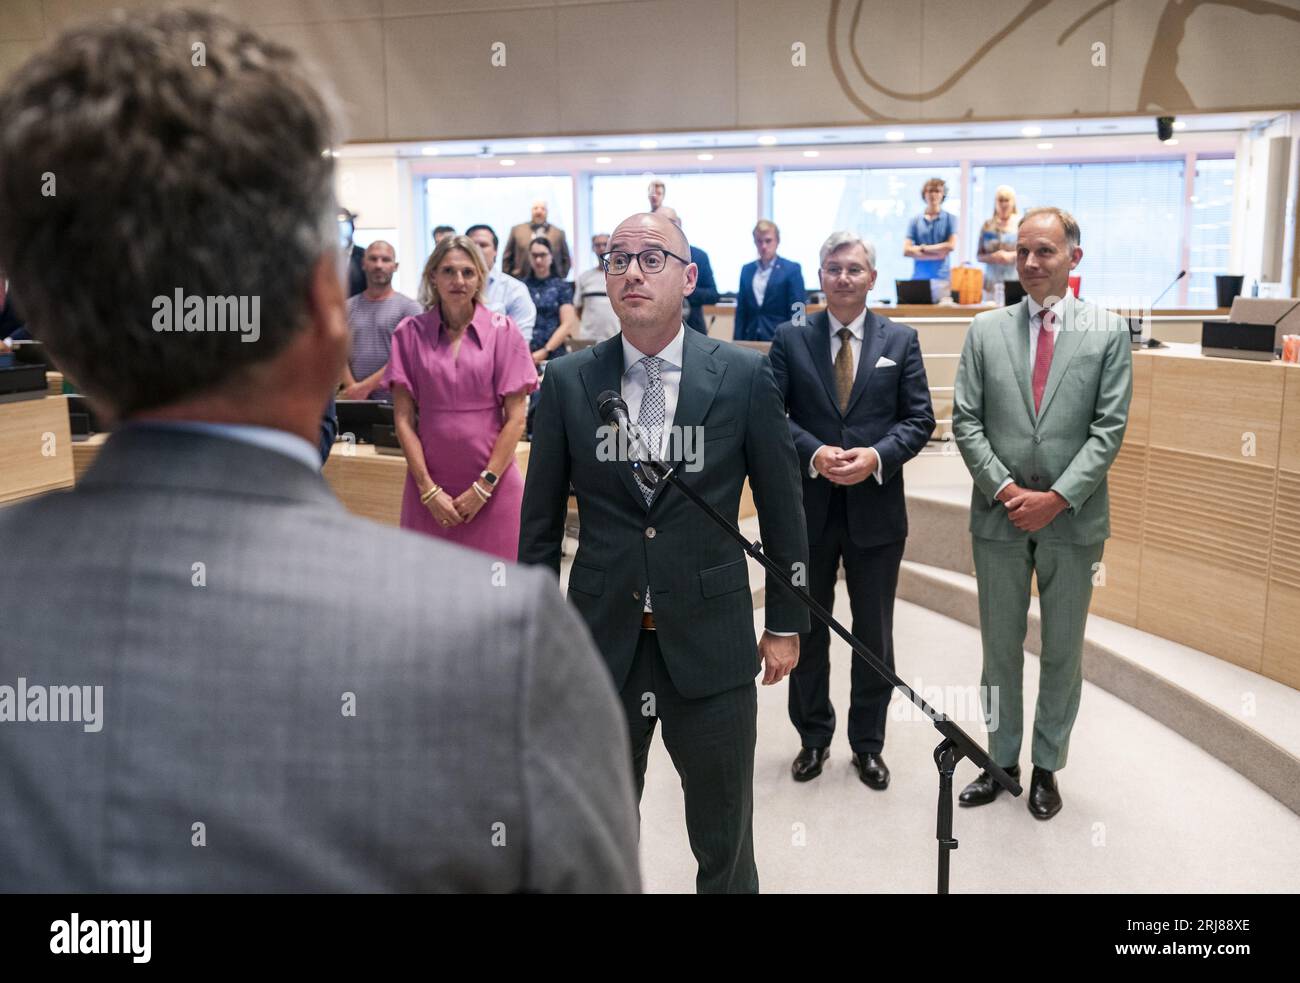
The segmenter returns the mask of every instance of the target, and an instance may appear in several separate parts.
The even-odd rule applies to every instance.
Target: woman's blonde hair
[[[1008,185],[999,185],[994,192],[994,201],[992,214],[991,218],[995,221],[998,217],[998,212],[997,201],[998,197],[1004,194],[1008,195],[1011,199],[1012,205],[1011,217],[1018,215],[1018,206],[1016,193],[1012,187]]]
[[[479,284],[474,296],[475,303],[486,305],[486,290],[487,272],[485,260],[477,244],[465,235],[452,235],[445,238],[434,249],[427,261],[422,273],[417,300],[427,311],[439,304],[435,283],[435,273],[449,252],[459,250],[469,255],[479,278]]]

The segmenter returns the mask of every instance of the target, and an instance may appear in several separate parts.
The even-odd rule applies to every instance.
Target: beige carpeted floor
[[[1020,799],[1007,796],[979,809],[956,809],[951,885],[954,892],[1290,892],[1300,883],[1300,817],[1200,749],[1109,694],[1086,683],[1068,765],[1058,776],[1065,809],[1049,823],[1033,819]],[[884,754],[893,774],[890,788],[882,794],[859,783],[844,733],[851,652],[833,638],[832,695],[839,719],[830,761],[822,776],[806,785],[793,783],[788,768],[800,744],[786,714],[786,684],[760,688],[755,781],[755,849],[763,892],[932,892],[936,878],[935,808],[938,779],[932,756],[938,733],[896,695]],[[979,636],[975,629],[901,601],[896,614],[896,648],[900,675],[912,686],[948,694],[945,710],[982,742],[983,732],[974,701],[980,666]],[[679,781],[657,734],[642,804],[642,871],[647,892],[693,892],[695,868],[685,830]],[[1031,718],[1037,683],[1037,659],[1026,655],[1026,703]],[[975,775],[974,766],[963,761],[956,774],[957,791]],[[1030,767],[1027,742],[1020,761],[1027,789]],[[837,611],[848,612],[841,581]]]

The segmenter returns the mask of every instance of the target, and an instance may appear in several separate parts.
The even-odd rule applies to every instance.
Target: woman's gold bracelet
[[[421,495],[421,504],[426,504],[442,490],[441,486],[434,484],[430,490]]]
[[[485,504],[491,496],[491,492],[486,492],[479,484],[476,480],[471,486]]]

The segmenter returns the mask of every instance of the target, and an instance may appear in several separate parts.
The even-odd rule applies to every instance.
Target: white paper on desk
[[[881,355],[875,366],[876,368],[892,366],[898,364],[888,357]]]

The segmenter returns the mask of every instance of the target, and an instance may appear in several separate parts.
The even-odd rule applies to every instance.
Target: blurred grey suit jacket
[[[140,427],[114,435],[75,490],[0,509],[0,685],[103,685],[103,731],[88,734],[80,723],[0,722],[0,889],[12,891],[637,891],[637,831],[625,722],[587,630],[557,593],[553,578],[347,514],[318,474],[282,453],[219,437]],[[342,713],[348,693],[355,695],[355,717]],[[196,847],[195,823],[202,823],[206,845]]]

